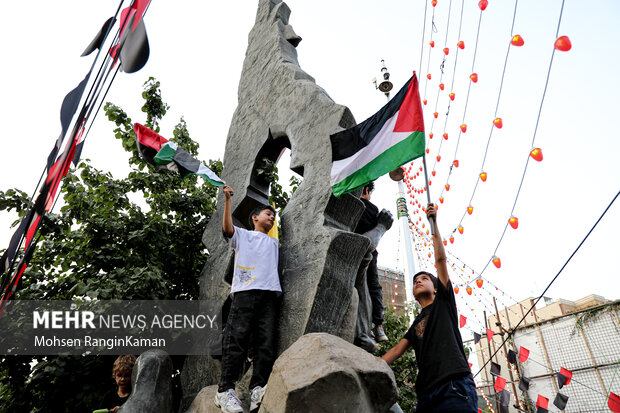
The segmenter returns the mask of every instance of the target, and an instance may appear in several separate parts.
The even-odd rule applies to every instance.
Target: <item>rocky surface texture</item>
[[[132,392],[129,398],[119,410],[119,413],[172,413],[173,411],[171,384],[173,369],[172,361],[166,352],[159,350],[148,350],[140,355],[134,366],[132,374]]]
[[[347,412],[386,412],[398,397],[394,374],[386,363],[363,350],[335,336],[322,333],[314,333],[303,336],[281,355],[275,363],[260,410],[261,413],[304,412],[308,413]]]
[[[363,211],[363,204],[357,197],[349,194],[336,198],[332,195],[329,179],[331,167],[331,148],[329,135],[357,124],[348,108],[335,103],[298,64],[296,48],[301,39],[289,24],[290,8],[279,0],[260,0],[254,27],[249,34],[248,45],[238,90],[238,106],[233,116],[227,139],[222,177],[235,191],[232,201],[233,218],[235,225],[247,228],[249,213],[257,206],[268,202],[269,184],[255,171],[265,157],[276,162],[286,147],[291,148],[291,169],[303,176],[303,181],[284,210],[281,219],[280,273],[283,291],[278,331],[278,354],[282,353],[305,334],[316,332],[329,333],[352,342],[355,334],[358,305],[366,306],[369,301],[367,289],[355,287],[361,262],[370,244],[369,238],[352,233]],[[200,299],[221,303],[225,320],[235,255],[222,236],[223,193],[218,196],[218,206],[203,235],[203,242],[211,253],[200,278]],[[219,364],[208,356],[198,357],[188,357],[183,370],[183,411],[189,407],[202,388],[218,383]]]

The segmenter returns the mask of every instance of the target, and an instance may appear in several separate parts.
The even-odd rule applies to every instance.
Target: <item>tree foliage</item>
[[[97,170],[86,159],[64,179],[61,192],[62,204],[58,212],[47,215],[42,225],[37,247],[16,294],[17,299],[37,300],[124,299],[190,299],[198,297],[198,278],[207,258],[207,253],[201,241],[202,233],[215,208],[216,189],[195,176],[183,178],[177,173],[154,168],[140,157],[131,119],[126,112],[108,102],[104,107],[107,118],[116,125],[113,133],[129,156],[128,162],[130,171],[126,177],[117,180],[108,172]],[[0,358],[0,411],[93,411],[102,396],[101,389],[112,386],[111,368],[114,357],[12,357]],[[151,77],[144,85],[142,110],[147,116],[144,125],[158,132],[159,124],[169,107],[162,99],[159,82]],[[0,210],[16,210],[22,217],[29,203],[27,194],[16,189],[0,192]],[[199,145],[191,139],[185,122],[182,118],[169,138],[193,156],[197,156]],[[207,165],[219,175],[222,169],[221,161],[211,161]]]
[[[399,397],[398,402],[403,412],[407,413],[416,411],[417,397],[415,391],[415,384],[418,370],[417,363],[413,349],[409,349],[398,359],[393,362],[390,366],[394,373],[399,392]],[[380,357],[397,344],[402,339],[409,328],[410,324],[405,311],[401,310],[394,310],[391,306],[387,306],[384,312],[384,316],[385,320],[383,324],[384,330],[389,340],[381,343],[380,348],[377,354]],[[419,312],[419,307],[416,305],[412,307],[414,318]]]

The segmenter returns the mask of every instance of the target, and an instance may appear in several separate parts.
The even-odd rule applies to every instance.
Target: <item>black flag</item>
[[[553,404],[561,410],[564,410],[567,404],[568,398],[569,397],[565,395],[560,393],[557,393],[556,397]]]
[[[81,57],[86,56],[93,52],[95,49],[100,49],[104,42],[111,28],[117,20],[113,17],[110,17],[102,26],[99,32],[96,36],[87,47],[82,54]]]
[[[500,398],[500,413],[508,413],[509,411],[509,406],[511,394],[508,390],[504,389],[501,393]]]
[[[519,389],[522,391],[526,392],[530,389],[529,388],[531,381],[532,380],[526,377],[521,377],[519,384]]]
[[[474,343],[477,345],[481,338],[481,335],[475,332],[473,333],[474,337]]]
[[[517,359],[517,354],[513,350],[509,350],[507,358],[508,360],[511,364],[515,364]]]
[[[119,45],[120,49],[120,57],[122,70],[127,73],[133,73],[138,71],[145,65],[148,60],[150,52],[144,21],[141,19],[133,31],[131,29],[134,24],[134,20],[139,17],[134,16],[129,22],[129,25],[125,31]]]
[[[494,362],[491,362],[490,374],[494,376],[499,376],[501,371],[501,366],[498,364]]]

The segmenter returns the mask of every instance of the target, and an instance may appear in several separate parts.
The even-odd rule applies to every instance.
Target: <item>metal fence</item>
[[[539,394],[549,399],[549,412],[561,411],[552,404],[558,391],[569,397],[565,412],[608,412],[607,402],[609,391],[620,395],[620,301],[602,306],[550,320],[525,326],[514,332],[514,348],[518,351],[520,345],[530,350],[529,360],[520,365],[520,375],[532,379],[528,395],[522,394],[533,411]],[[559,390],[556,375],[563,367],[573,372],[573,376],[569,384]]]

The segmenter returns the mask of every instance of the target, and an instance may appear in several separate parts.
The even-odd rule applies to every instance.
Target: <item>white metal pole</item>
[[[399,180],[398,183],[397,214],[399,222],[400,222],[404,239],[404,252],[406,265],[405,274],[405,278],[406,300],[405,305],[413,304],[414,300],[412,286],[413,288],[413,275],[416,273],[415,264],[413,253],[413,244],[409,224],[408,212],[405,195],[403,180]],[[414,319],[412,310],[408,310],[408,315],[411,323]]]

